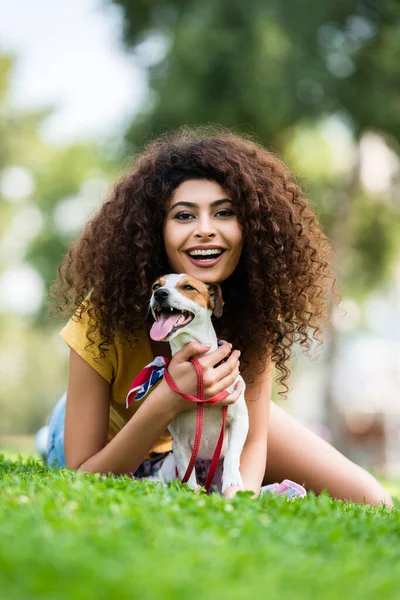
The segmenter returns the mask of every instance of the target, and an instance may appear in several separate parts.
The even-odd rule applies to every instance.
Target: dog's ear
[[[209,309],[212,310],[214,316],[218,318],[221,317],[223,310],[223,306],[224,302],[223,302],[221,289],[219,285],[215,283],[207,284],[210,300]]]

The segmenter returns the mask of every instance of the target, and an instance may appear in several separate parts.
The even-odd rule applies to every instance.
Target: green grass
[[[400,532],[400,503],[392,510],[334,501],[325,495],[292,501],[269,495],[253,500],[247,492],[230,501],[216,495],[196,494],[175,482],[166,487],[150,482],[138,482],[125,477],[116,478],[79,474],[67,470],[49,471],[34,459],[16,460],[0,457],[0,597],[9,600],[49,599],[54,600],[168,599],[219,600],[256,599],[368,599],[399,598]]]

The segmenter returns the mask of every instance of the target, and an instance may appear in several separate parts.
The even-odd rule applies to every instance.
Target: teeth
[[[155,313],[161,313],[163,309],[159,306],[155,306],[153,309]],[[182,311],[182,314],[179,321],[183,318],[183,320],[185,319],[187,315],[187,311]],[[175,310],[180,310],[178,309],[174,309],[173,307],[169,307],[170,312],[172,312]],[[168,310],[168,307],[167,307],[163,310]]]
[[[204,256],[219,255],[223,252],[222,251],[221,249],[212,249],[208,250],[194,250],[189,252],[190,257],[191,256]]]

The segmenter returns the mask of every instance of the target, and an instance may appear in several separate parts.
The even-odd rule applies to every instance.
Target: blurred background
[[[331,306],[332,317],[320,357],[311,361],[295,351],[290,396],[283,406],[358,463],[390,478],[400,478],[400,173],[399,164],[400,102],[400,4],[395,0],[329,0],[289,2],[278,0],[72,0],[68,3],[57,0],[0,0],[0,450],[32,452],[34,435],[67,385],[68,349],[58,335],[64,323],[49,316],[45,298],[69,245],[104,199],[111,184],[145,139],[176,126],[216,123],[257,136],[263,144],[283,157],[305,190],[336,252],[335,270],[342,301],[339,307]]]

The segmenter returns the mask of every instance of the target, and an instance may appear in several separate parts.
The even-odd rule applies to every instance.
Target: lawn
[[[0,597],[5,600],[49,599],[53,600],[178,599],[294,599],[399,598],[400,548],[400,502],[391,510],[334,501],[326,495],[291,501],[268,494],[254,501],[247,493],[228,501],[217,495],[208,496],[196,494],[175,482],[166,488],[156,483],[134,481],[126,477],[115,478],[74,473],[67,470],[49,471],[37,460],[0,457]]]

